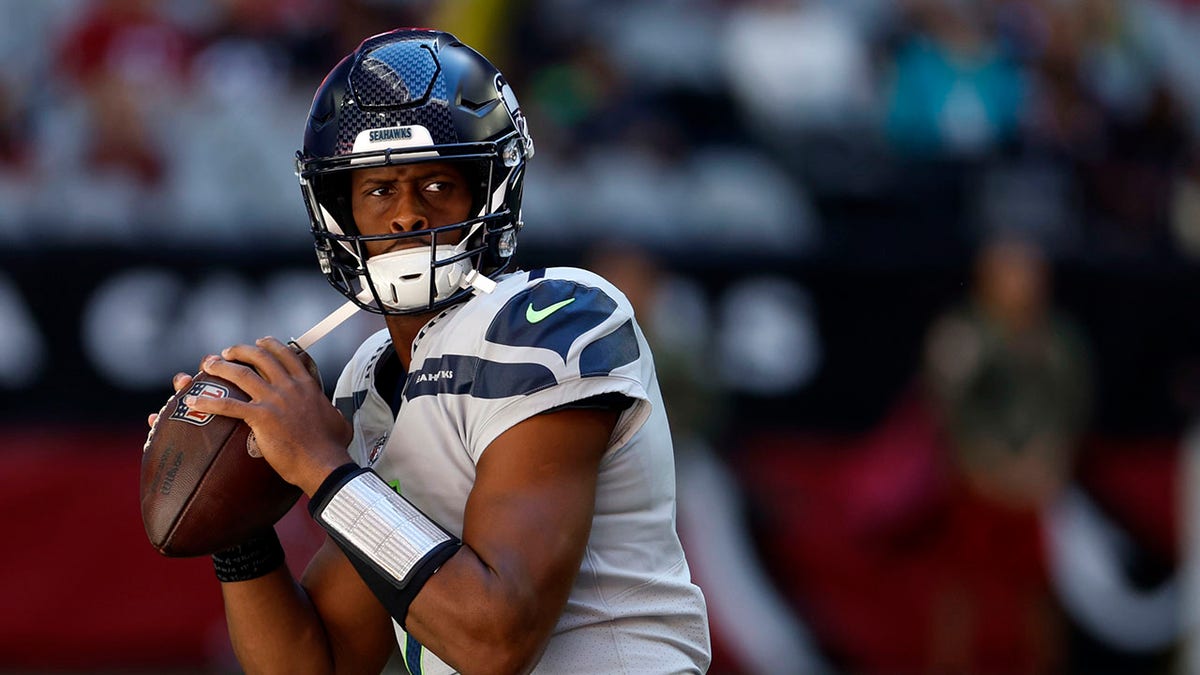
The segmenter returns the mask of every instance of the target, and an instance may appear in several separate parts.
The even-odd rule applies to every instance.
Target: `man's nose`
[[[428,216],[424,207],[416,196],[410,193],[404,195],[398,202],[396,210],[392,213],[391,224],[392,233],[410,232],[428,229],[429,225]]]

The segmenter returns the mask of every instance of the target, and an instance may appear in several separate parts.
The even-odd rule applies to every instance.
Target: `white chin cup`
[[[431,247],[425,246],[394,251],[371,257],[367,262],[367,270],[383,305],[390,309],[407,310],[425,307],[429,304],[430,274],[434,275],[433,282],[436,286],[434,301],[443,300],[464,286],[464,281],[473,269],[469,258],[432,269]],[[443,260],[462,253],[457,246],[437,246],[436,253],[438,259]],[[363,278],[361,282],[364,289],[368,289],[367,279]]]

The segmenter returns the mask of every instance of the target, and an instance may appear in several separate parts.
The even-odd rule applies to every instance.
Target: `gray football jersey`
[[[355,435],[349,450],[355,462],[372,468],[435,521],[461,538],[465,505],[475,479],[476,464],[493,439],[522,420],[565,404],[606,393],[620,393],[635,402],[621,414],[600,466],[593,523],[580,571],[536,673],[691,673],[707,671],[711,653],[705,600],[691,576],[675,527],[675,485],[672,443],[650,352],[627,299],[612,284],[587,271],[568,267],[508,274],[493,292],[448,309],[428,323],[413,344],[412,370],[406,376],[398,417],[374,385],[384,355],[393,348],[386,329],[366,340],[343,371],[334,394],[335,404],[352,419]],[[410,671],[434,675],[454,671],[395,625],[400,650]]]

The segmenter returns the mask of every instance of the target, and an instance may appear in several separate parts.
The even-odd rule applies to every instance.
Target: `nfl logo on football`
[[[170,415],[170,419],[178,420],[199,426],[205,426],[215,415],[208,413],[195,412],[185,405],[180,397],[179,402],[174,412]],[[187,393],[198,397],[223,398],[228,396],[229,390],[224,386],[208,382],[200,382],[193,385]]]

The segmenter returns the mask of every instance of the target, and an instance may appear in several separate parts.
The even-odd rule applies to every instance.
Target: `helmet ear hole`
[[[466,161],[458,163],[468,185],[472,186],[472,200],[470,211],[471,215],[481,215],[488,209],[491,197],[489,193],[491,169],[487,161]]]
[[[328,174],[319,178],[316,188],[316,196],[318,201],[336,221],[344,234],[357,235],[359,232],[353,217],[353,211],[350,200],[350,172],[342,171]]]

